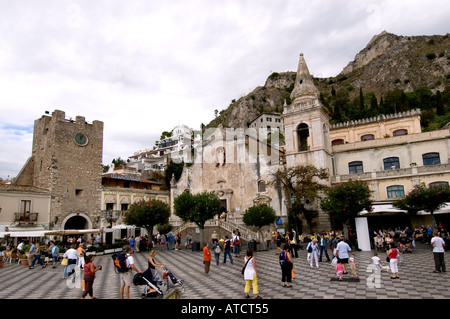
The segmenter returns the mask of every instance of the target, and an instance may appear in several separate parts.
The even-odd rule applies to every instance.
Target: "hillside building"
[[[151,150],[139,151],[129,157],[130,161],[126,165],[127,168],[134,168],[137,172],[150,171],[157,171],[162,172],[167,164],[172,160],[178,162],[184,161],[186,163],[191,163],[192,159],[191,152],[193,140],[193,130],[185,125],[177,125],[171,132],[171,136],[162,139],[156,142],[156,146]]]

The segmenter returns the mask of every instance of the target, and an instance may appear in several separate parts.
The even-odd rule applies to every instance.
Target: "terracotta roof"
[[[150,151],[144,152],[130,156],[128,157],[131,158],[136,158],[140,156],[152,154],[157,154],[158,152],[157,150],[154,150]]]

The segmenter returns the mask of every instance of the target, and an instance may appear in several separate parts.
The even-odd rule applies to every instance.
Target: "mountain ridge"
[[[384,31],[373,37],[363,49],[357,53],[353,61],[349,62],[337,76],[325,78],[314,78],[314,82],[321,94],[321,101],[334,115],[332,119],[335,123],[345,121],[354,117],[372,116],[377,112],[381,114],[403,111],[407,108],[417,108],[417,102],[408,101],[408,106],[401,106],[381,105],[388,100],[387,96],[397,92],[400,98],[407,99],[401,95],[406,94],[408,99],[417,99],[413,94],[421,95],[414,90],[423,87],[430,91],[433,96],[438,92],[443,92],[444,104],[448,105],[450,93],[450,38],[449,34],[441,35],[400,36]],[[264,85],[256,87],[252,92],[232,102],[227,108],[223,110],[209,123],[204,127],[239,127],[246,128],[255,117],[264,112],[277,112],[282,113],[284,103],[290,104],[290,94],[293,88],[296,72],[274,72],[266,80]],[[424,114],[429,121],[431,115]],[[436,109],[436,105],[430,108]]]

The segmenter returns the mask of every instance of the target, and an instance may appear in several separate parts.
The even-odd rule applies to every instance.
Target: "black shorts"
[[[342,259],[338,258],[338,262],[342,264],[348,264],[348,258],[344,258]]]

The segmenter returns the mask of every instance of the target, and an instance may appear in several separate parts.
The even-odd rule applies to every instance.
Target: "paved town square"
[[[299,250],[299,257],[294,259],[294,267],[295,279],[292,284],[293,288],[289,289],[281,287],[281,271],[276,250],[258,251],[254,254],[259,272],[258,283],[260,294],[264,299],[410,299],[450,299],[450,277],[448,273],[433,273],[434,266],[433,254],[430,248],[423,244],[413,253],[402,254],[403,260],[399,267],[399,279],[390,279],[390,272],[382,272],[378,288],[369,277],[373,275],[370,264],[373,251],[356,251],[354,256],[358,267],[359,282],[347,280],[335,282],[335,271],[329,262],[324,257],[319,269],[311,269],[306,260],[306,250]],[[157,251],[156,262],[163,263],[176,277],[185,281],[184,290],[181,294],[181,299],[227,299],[231,300],[244,299],[244,281],[241,272],[244,257],[234,259],[234,263],[222,264],[223,253],[218,267],[213,258],[209,277],[204,274],[203,258],[202,251],[183,250]],[[4,268],[0,269],[0,299],[79,299],[82,293],[81,288],[73,287],[67,279],[62,279],[63,266],[59,265],[55,270],[50,266],[43,269],[39,265],[33,269],[16,264],[5,264]],[[119,276],[114,270],[111,255],[104,255],[95,257],[95,265],[103,265],[103,270],[98,272],[94,284],[94,295],[99,299],[119,299]],[[135,263],[140,270],[147,269],[148,251],[134,254]],[[130,299],[140,299],[144,286],[131,286]],[[382,264],[386,265],[384,253],[381,253]],[[448,266],[450,262],[446,253],[445,260]],[[166,287],[162,287],[163,292],[167,291]],[[253,300],[252,290],[250,294]]]

